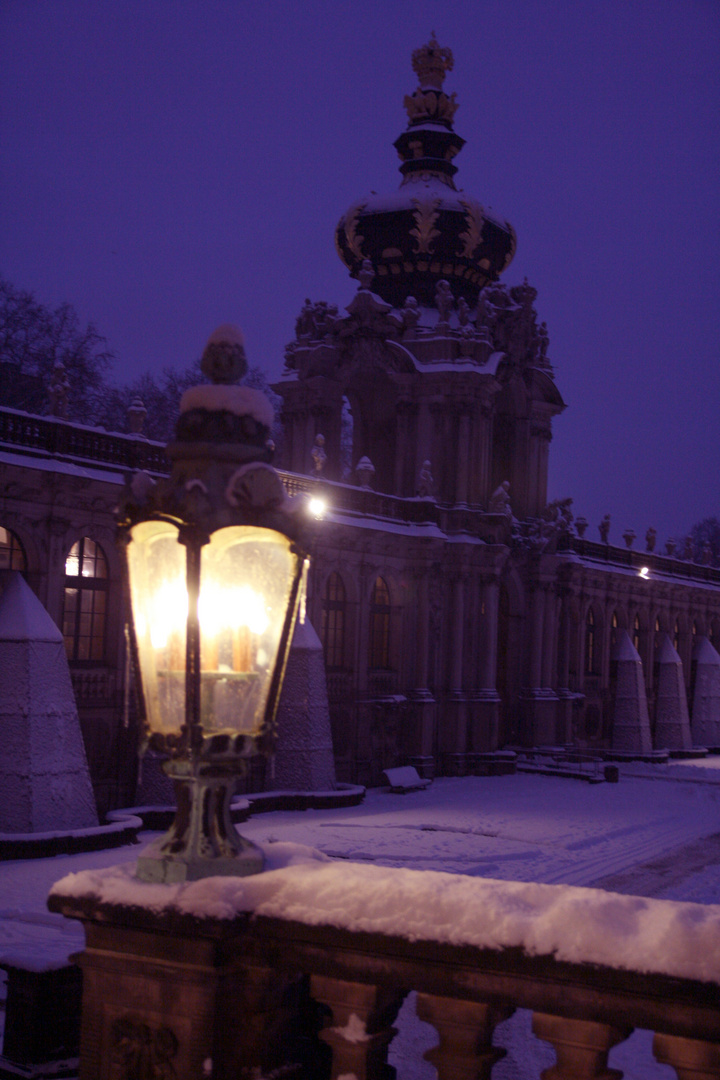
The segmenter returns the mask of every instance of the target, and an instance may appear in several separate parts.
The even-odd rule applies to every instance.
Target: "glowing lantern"
[[[309,514],[304,498],[289,499],[278,475],[269,464],[270,403],[260,392],[231,384],[246,368],[241,336],[234,328],[223,327],[212,336],[203,355],[203,370],[216,384],[192,388],[183,397],[176,439],[166,450],[173,464],[170,478],[156,483],[146,474],[136,474],[119,509],[119,533],[126,556],[133,624],[131,637],[143,702],[147,745],[169,756],[163,768],[175,782],[179,808],[171,830],[139,857],[137,874],[145,880],[182,881],[214,874],[249,874],[262,870],[262,853],[234,831],[228,810],[236,780],[253,754],[273,752],[275,713],[307,563]]]

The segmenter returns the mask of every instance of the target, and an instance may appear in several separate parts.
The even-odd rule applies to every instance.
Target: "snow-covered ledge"
[[[420,871],[332,861],[300,845],[277,843],[263,847],[270,867],[286,861],[288,865],[246,878],[218,877],[166,887],[137,881],[133,864],[69,874],[52,888],[52,897],[90,897],[99,903],[203,919],[230,920],[246,913],[345,930],[484,949],[521,948],[527,956],[550,956],[562,961],[720,983],[720,906],[656,900],[579,887],[497,880],[432,871]]]
[[[518,1006],[534,1009],[534,1031],[557,1048],[559,1066],[570,1055],[555,1077],[601,1076],[609,1049],[639,1026],[655,1030],[655,1055],[682,1071],[692,1056],[694,1076],[717,1076],[720,1059],[720,907],[652,900],[583,888],[503,881],[331,861],[306,847],[278,843],[265,846],[269,870],[249,878],[217,877],[177,886],[137,882],[131,865],[67,875],[52,888],[50,908],[86,922],[84,1044],[97,1045],[98,1031],[121,1033],[117,986],[123,984],[135,1008],[127,1023],[161,1023],[179,1075],[195,1075],[197,1046],[227,1055],[226,1062],[265,1066],[262,1032],[274,1026],[266,1020],[268,987],[301,972],[310,975],[313,997],[330,1008],[333,1018],[321,1035],[334,1054],[333,1076],[379,1077],[396,1010],[408,989],[418,990],[418,1012],[438,1029],[442,1044],[428,1053],[441,1078],[453,1076],[458,1054],[491,1064],[498,1052],[492,1048],[493,1027]],[[218,1017],[236,1009],[246,1015],[259,1012],[265,1019],[222,1035],[218,1051]],[[579,1068],[573,1048],[584,1047],[594,1063]],[[168,979],[175,985],[173,1009],[163,1007]],[[97,1058],[87,1076],[104,1077]]]

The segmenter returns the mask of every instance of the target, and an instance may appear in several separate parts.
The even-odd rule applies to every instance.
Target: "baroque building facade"
[[[618,748],[618,659],[639,664],[650,735],[656,722],[661,653],[667,638],[681,669],[696,742],[720,747],[720,569],[669,542],[660,555],[651,529],[642,551],[628,532],[620,546],[609,543],[609,519],[600,523],[598,543],[586,537],[587,523],[572,516],[570,501],[546,501],[552,421],[565,407],[549,358],[547,328],[537,320],[533,287],[499,283],[516,249],[514,231],[454,185],[455,159],[464,142],[454,131],[455,97],[442,88],[453,57],[433,39],[412,56],[419,87],[405,99],[408,126],[396,141],[402,179],[398,192],[358,199],[341,219],[336,232],[336,249],[359,287],[343,314],[329,302],[305,302],[279,383],[282,434],[277,459],[289,491],[321,495],[328,506],[312,561],[307,610],[324,646],[337,777],[344,782],[377,784],[388,767],[412,762],[426,775],[484,771],[488,755],[508,746],[567,745],[593,750]],[[134,415],[128,435],[106,433],[62,420],[0,409],[0,575],[21,569],[65,637],[99,811],[135,802],[135,732],[124,636],[123,592],[114,540],[113,509],[129,469],[160,475],[169,468],[161,446],[143,439]],[[698,691],[698,657],[712,675]]]

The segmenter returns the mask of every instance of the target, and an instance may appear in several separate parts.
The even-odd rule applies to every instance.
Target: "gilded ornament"
[[[346,215],[344,229],[348,246],[355,257],[360,260],[364,259],[364,254],[362,250],[362,246],[365,240],[364,236],[360,235],[357,231],[360,214],[367,204],[363,201],[352,206]]]
[[[439,118],[451,122],[453,119],[458,107],[456,99],[456,92],[449,96],[442,92],[437,100],[437,113]]]
[[[463,246],[457,254],[461,257],[470,259],[481,242],[484,221],[483,208],[473,200],[462,200],[461,204],[465,211],[466,231],[460,234],[459,238]]]
[[[437,208],[440,202],[440,198],[422,200],[414,197],[412,201],[416,208],[414,212],[415,227],[409,233],[416,239],[417,245],[414,250],[414,254],[431,253],[434,242],[441,233],[434,226],[439,216]]]
[[[454,63],[452,51],[448,48],[441,48],[433,30],[429,43],[413,51],[412,56],[412,67],[418,78],[421,86],[433,86],[440,90],[446,72],[452,70]]]

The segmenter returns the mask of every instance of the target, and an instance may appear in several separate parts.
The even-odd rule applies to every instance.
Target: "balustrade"
[[[720,972],[716,939],[718,910],[650,901],[645,932],[636,898],[559,887],[493,883],[454,876],[442,896],[434,874],[324,863],[307,872],[295,866],[251,879],[211,879],[187,887],[153,887],[143,907],[143,887],[113,871],[86,872],[54,888],[49,908],[85,922],[87,946],[80,960],[84,976],[80,1080],[131,1080],[109,1049],[115,1032],[162,1032],[173,1076],[198,1078],[207,1059],[212,1058],[212,1080],[271,1075],[338,1080],[390,1080],[387,1056],[399,1007],[411,989],[417,991],[417,1017],[436,1028],[439,1044],[425,1053],[441,1080],[486,1080],[504,1051],[496,1045],[497,1026],[518,1008],[531,1009],[533,1032],[556,1051],[556,1063],[542,1073],[544,1080],[620,1080],[621,1072],[608,1067],[608,1054],[637,1028],[653,1030],[655,1059],[674,1068],[680,1080],[705,1080],[720,1076],[720,979],[701,980],[663,970],[646,930],[662,923],[670,935],[677,917],[690,957],[696,949],[706,974]],[[578,903],[584,925],[567,925],[571,953],[589,925],[589,941],[601,926],[605,953],[613,955],[613,911],[619,922],[617,956],[628,952],[626,906],[637,914],[638,934],[633,969],[557,959],[565,940],[542,956],[518,945],[490,948],[468,942],[462,910],[466,900],[475,926],[496,925],[498,912],[492,909],[490,889],[508,891],[504,931],[512,938],[544,917],[550,903]],[[283,1060],[288,1023],[287,989],[304,985],[305,1044],[317,1047],[297,1064],[297,1020]],[[426,913],[433,899],[440,940],[426,940]],[[323,1043],[332,1053],[331,1072],[326,1069]],[[397,920],[407,921],[407,936],[397,933]],[[262,913],[286,909],[291,919]],[[200,897],[201,912],[194,911],[193,895]]]

